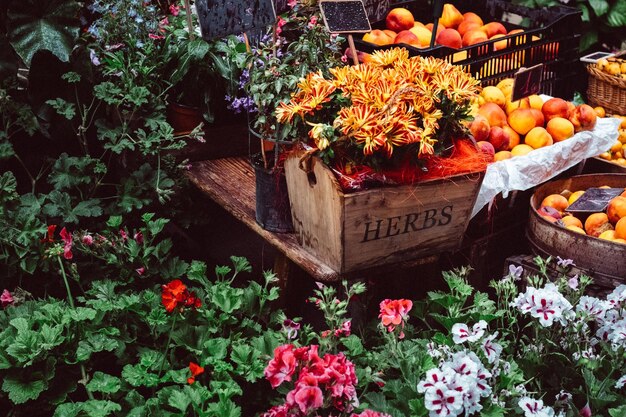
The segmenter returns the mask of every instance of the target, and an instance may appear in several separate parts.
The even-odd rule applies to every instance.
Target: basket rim
[[[593,64],[591,64],[586,67],[588,73],[592,76],[602,81],[614,86],[626,89],[626,79],[612,75],[606,73],[602,71]]]

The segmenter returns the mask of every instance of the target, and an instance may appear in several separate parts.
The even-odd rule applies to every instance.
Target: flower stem
[[[57,258],[66,289],[69,304],[74,311],[75,307],[69,284],[64,266],[60,256],[57,256]],[[82,382],[85,386],[85,389],[90,400],[94,400],[95,399],[91,391],[87,387],[88,379],[86,371],[83,363],[80,363],[80,369],[82,378]]]
[[[173,331],[177,320],[177,315],[174,315],[174,316],[170,330],[168,336],[168,338],[163,356],[160,366],[159,365],[158,378],[160,379],[165,361],[168,353]]]
[[[76,309],[74,303],[66,273],[64,267],[63,263],[60,256],[57,256],[57,258],[66,289],[68,300],[69,303],[72,309]]]

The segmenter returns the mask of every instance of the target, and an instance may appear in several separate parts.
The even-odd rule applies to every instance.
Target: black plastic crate
[[[463,66],[464,70],[481,80],[483,85],[495,85],[502,79],[511,77],[522,67],[528,68],[537,64],[544,64],[544,70],[541,82],[541,93],[564,98],[571,99],[575,91],[580,89],[578,81],[580,77],[579,46],[581,22],[581,12],[575,8],[563,6],[555,6],[532,9],[500,0],[487,0],[479,2],[471,0],[450,0],[462,13],[473,12],[479,15],[485,23],[492,21],[501,22],[509,30],[521,28],[524,32],[511,35],[458,49],[441,46],[420,49],[410,45],[402,44],[412,55],[431,56],[443,59],[455,65]],[[433,21],[432,7],[420,1],[392,2],[390,9],[396,7],[404,7],[410,10],[416,19],[426,24]],[[376,50],[393,48],[399,45],[378,46],[359,39],[354,39],[358,50],[370,53]],[[496,51],[493,44],[503,40],[507,40],[507,48]],[[385,28],[384,18],[371,24],[373,28]]]

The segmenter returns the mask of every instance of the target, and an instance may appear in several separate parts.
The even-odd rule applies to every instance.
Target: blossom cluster
[[[556,320],[562,324],[566,324],[568,319],[572,317],[572,306],[569,302],[559,291],[557,287],[554,283],[547,283],[544,288],[539,289],[529,286],[524,293],[520,293],[513,301],[513,305],[520,311],[525,314],[529,314],[533,317],[539,319],[540,324],[545,327],[550,327]]]
[[[200,299],[196,297],[195,292],[189,292],[186,286],[178,279],[176,279],[167,284],[162,286],[162,303],[168,313],[172,313],[175,309],[179,309],[182,313],[185,307],[198,308],[202,306]]]
[[[438,417],[457,416],[465,413],[466,416],[471,415],[483,409],[479,399],[491,395],[492,389],[488,383],[488,379],[492,377],[492,373],[486,369],[476,354],[470,351],[465,350],[454,353],[437,368],[429,370],[426,374],[426,378],[419,383],[417,387],[418,392],[425,394],[425,405],[431,417]]]
[[[350,412],[357,403],[356,389],[357,379],[354,366],[342,353],[336,354],[327,353],[321,358],[318,353],[318,346],[314,345],[298,348],[291,344],[285,344],[277,347],[274,351],[274,357],[269,363],[264,372],[266,378],[274,389],[286,381],[291,381],[295,377],[294,388],[287,394],[285,403],[274,407],[262,415],[266,417],[291,417],[308,415],[312,411],[320,409],[325,406],[330,406],[340,412]]]
[[[405,299],[394,300],[386,299],[379,304],[380,310],[379,318],[381,319],[381,324],[390,332],[394,331],[398,325],[401,329],[399,337],[401,340],[404,336],[403,329],[406,321],[408,318],[408,314],[412,307],[412,301]]]
[[[601,340],[610,343],[613,349],[617,350],[621,348],[626,349],[626,285],[622,284],[613,290],[604,301],[594,297],[582,296],[576,308],[577,312],[581,313],[585,316],[593,319],[597,327],[596,336]]]
[[[395,148],[418,144],[419,155],[435,154],[435,146],[442,132],[459,130],[464,111],[468,112],[470,100],[475,97],[478,90],[478,81],[464,72],[462,68],[433,57],[409,57],[407,49],[395,48],[373,53],[368,63],[354,66],[337,67],[330,70],[332,76],[329,80],[320,73],[311,73],[298,84],[298,90],[288,102],[280,103],[276,111],[278,122],[291,124],[296,116],[311,126],[309,134],[320,151],[333,146],[357,147],[366,157],[378,154],[391,158]],[[455,112],[455,121],[449,121],[443,116]],[[321,114],[325,107],[332,115]]]

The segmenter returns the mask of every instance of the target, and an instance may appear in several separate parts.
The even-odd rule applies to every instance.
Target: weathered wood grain
[[[349,194],[342,194],[331,171],[321,162],[314,163],[309,175],[299,168],[299,155],[293,155],[287,159],[285,166],[295,231],[301,244],[322,261],[341,273],[350,273],[384,265],[412,260],[459,248],[483,177],[483,173],[425,182],[409,186],[385,187]]]
[[[188,173],[188,177],[195,186],[244,224],[317,280],[327,282],[340,280],[342,276],[300,246],[294,234],[281,234],[269,232],[261,228],[255,221],[255,183],[254,172],[247,158],[241,157],[234,157],[212,160],[194,162]]]

